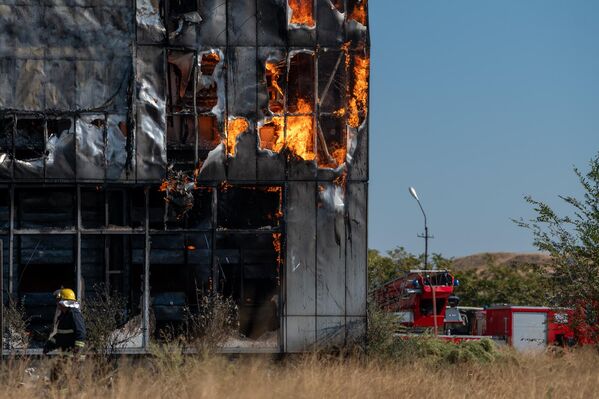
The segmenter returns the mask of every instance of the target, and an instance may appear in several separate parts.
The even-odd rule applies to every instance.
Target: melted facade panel
[[[364,335],[366,310],[369,51],[367,0],[136,0],[125,2],[114,0],[47,0],[10,2],[0,5],[0,72],[4,78],[0,83],[0,220],[0,237],[6,237],[6,280],[10,294],[31,304],[29,314],[40,315],[40,331],[45,331],[52,307],[50,285],[70,284],[87,298],[97,294],[93,286],[101,283],[126,295],[127,330],[133,332],[118,349],[146,352],[151,341],[160,339],[161,328],[179,328],[184,309],[198,309],[197,296],[216,291],[233,299],[240,310],[240,334],[224,343],[224,350],[303,351],[326,345],[342,345]],[[33,266],[19,282],[22,256],[32,257]],[[56,276],[44,282],[51,268]],[[152,311],[158,324],[150,325]],[[54,246],[50,237],[60,235]],[[36,335],[32,348],[40,343]]]

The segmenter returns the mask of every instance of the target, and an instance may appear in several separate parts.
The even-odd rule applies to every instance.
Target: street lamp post
[[[418,237],[425,238],[424,266],[424,270],[428,268],[428,239],[433,237],[428,235],[428,231],[427,222],[427,218],[416,191],[414,187],[409,187],[409,191],[411,195],[417,202],[421,210],[424,217],[424,228],[425,230],[424,235],[419,234]],[[434,264],[433,267],[434,270]]]
[[[432,237],[428,233],[427,218],[416,191],[414,187],[409,187],[409,191],[411,195],[417,202],[421,210],[424,217],[424,228],[425,230],[424,235],[417,235],[421,237],[425,239],[424,270],[428,270],[428,239]],[[431,288],[433,307],[434,334],[436,337],[438,334],[437,312],[436,299],[436,294],[435,289],[432,283],[433,279],[429,277],[429,283]],[[435,265],[433,265],[432,269],[435,270]]]

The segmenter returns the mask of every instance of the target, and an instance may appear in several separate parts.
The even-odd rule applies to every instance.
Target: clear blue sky
[[[371,43],[369,247],[385,251],[399,245],[414,253],[423,252],[423,240],[415,236],[423,230],[423,219],[417,204],[409,195],[408,186],[416,186],[429,220],[429,229],[435,237],[429,244],[429,251],[449,256],[459,256],[488,251],[535,251],[530,233],[515,226],[509,219],[534,215],[522,197],[527,194],[563,209],[556,195],[581,193],[571,166],[584,168],[599,149],[599,0],[371,0],[369,4]]]

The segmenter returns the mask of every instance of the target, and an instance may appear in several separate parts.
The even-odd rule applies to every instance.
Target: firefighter
[[[43,353],[46,354],[56,349],[59,349],[67,353],[77,353],[81,351],[85,348],[86,332],[85,324],[80,309],[80,305],[77,301],[74,291],[68,288],[63,288],[54,292],[57,304],[57,310],[54,323],[54,329],[44,347]]]

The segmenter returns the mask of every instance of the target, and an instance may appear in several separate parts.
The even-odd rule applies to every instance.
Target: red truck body
[[[457,308],[458,298],[454,296],[455,278],[446,270],[412,270],[403,276],[384,284],[373,292],[374,298],[382,309],[395,314],[402,325],[411,329],[411,334],[397,334],[404,338],[437,327],[440,338],[456,342],[480,339],[486,337],[505,342],[520,351],[531,351],[543,349],[550,345],[557,345],[561,346],[591,343],[590,334],[585,334],[584,326],[576,328],[576,333],[570,324],[575,315],[572,309],[529,306],[496,305],[486,308]]]
[[[482,334],[486,336],[492,336],[505,339],[508,344],[522,351],[535,350],[547,347],[549,345],[558,345],[563,346],[573,343],[574,334],[568,323],[571,314],[571,310],[545,307],[528,306],[494,305],[484,310],[484,323]]]
[[[436,325],[442,329],[444,324],[448,299],[453,295],[454,285],[454,277],[445,270],[412,270],[403,276],[387,283],[375,290],[374,295],[375,300],[383,310],[394,313],[399,317],[401,324],[409,327],[420,328],[432,328]]]

